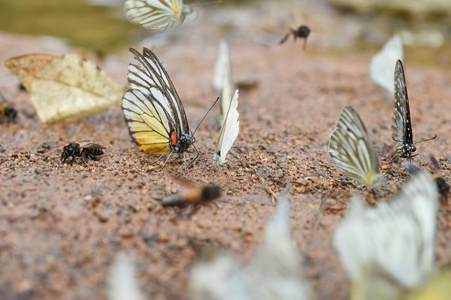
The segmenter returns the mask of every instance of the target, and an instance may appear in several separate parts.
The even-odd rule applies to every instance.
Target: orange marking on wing
[[[171,139],[171,144],[175,146],[177,141],[177,136],[176,132],[172,132]]]

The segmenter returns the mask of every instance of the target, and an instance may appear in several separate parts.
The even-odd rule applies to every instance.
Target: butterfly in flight
[[[404,56],[403,51],[403,46],[401,37],[399,35],[395,34],[386,42],[381,50],[375,55],[373,57],[370,64],[370,76],[373,81],[381,86],[385,89],[391,94],[393,94],[394,88],[394,80],[393,73],[394,75],[396,61],[399,59],[402,61]]]
[[[329,147],[329,154],[334,165],[343,173],[347,176],[363,184],[366,184],[372,187],[383,180],[383,176],[379,174],[379,164],[374,147],[361,120],[358,115],[352,107],[348,105],[343,110],[338,121],[337,125],[330,138]]]
[[[124,95],[122,101],[122,108],[125,120],[130,134],[133,140],[140,145],[142,150],[156,154],[160,154],[160,159],[163,154],[184,153],[192,144],[198,155],[192,160],[188,166],[192,164],[198,157],[199,153],[193,144],[195,140],[194,136],[190,134],[189,126],[183,105],[169,76],[159,60],[152,51],[146,48],[143,49],[143,54],[132,48],[129,49],[134,55],[135,60],[129,65],[128,81],[131,87]],[[169,155],[165,163],[169,160]]]
[[[238,104],[238,88],[235,92],[223,122],[217,146],[215,152],[213,156],[213,160],[219,164],[223,164],[225,162],[225,158],[237,137],[239,132],[239,119],[238,121],[239,114],[237,110]]]
[[[394,75],[394,89],[395,93],[394,97],[395,105],[392,128],[393,133],[392,138],[395,142],[394,147],[395,151],[403,158],[408,158],[410,159],[419,154],[412,154],[417,150],[413,142],[413,136],[410,113],[409,101],[403,65],[401,60],[397,60]],[[434,137],[421,141],[426,141],[437,138],[436,134]]]
[[[305,50],[307,39],[310,33],[310,31],[309,27],[303,25],[296,28],[292,28],[291,26],[290,30],[285,36],[279,43],[282,44],[287,40],[291,33],[293,36],[295,41],[297,37],[298,38],[304,38],[304,40],[303,49]]]
[[[131,23],[140,24],[145,28],[150,29],[156,29],[168,27],[179,21],[183,22],[186,16],[192,12],[191,7],[183,3],[183,0],[126,0],[124,4],[124,10],[127,18]]]

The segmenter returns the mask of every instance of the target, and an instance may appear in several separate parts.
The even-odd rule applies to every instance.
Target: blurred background
[[[231,0],[213,1],[185,1],[195,9],[195,13],[187,17],[184,23],[165,30],[148,30],[127,21],[123,12],[123,0],[48,0],[42,1],[28,0],[2,1],[0,3],[0,30],[5,33],[30,36],[43,36],[63,39],[65,43],[81,52],[90,52],[101,56],[107,54],[125,52],[131,46],[138,44],[162,45],[181,36],[190,35],[202,42],[202,36],[206,37],[208,33],[220,36],[228,35],[234,38],[267,45],[276,45],[285,34],[290,26],[308,25],[312,31],[308,43],[309,51],[326,51],[340,55],[366,51],[374,54],[394,32],[400,34],[406,47],[406,59],[411,63],[450,67],[451,1],[443,0],[406,1],[402,0],[347,0],[283,1],[252,0],[246,1]]]

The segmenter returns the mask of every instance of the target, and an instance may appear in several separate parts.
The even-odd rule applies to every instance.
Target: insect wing
[[[133,23],[140,24],[145,28],[150,29],[155,29],[167,27],[172,25],[178,21],[183,21],[187,14],[191,13],[191,8],[188,6],[183,4],[183,0],[127,0],[124,4],[124,10],[128,20]]]
[[[395,34],[387,41],[383,47],[372,59],[370,65],[370,76],[372,80],[387,90],[391,94],[393,94],[394,88],[393,73],[394,75],[396,60],[403,60],[403,49],[402,40],[399,35]]]
[[[403,66],[401,61],[397,60],[394,76],[395,86],[395,106],[393,118],[392,130],[393,132],[392,137],[395,142],[395,146],[394,144],[395,151],[399,150],[402,146],[406,144],[410,145],[413,144],[413,137],[410,114],[409,102]]]
[[[157,154],[161,154],[170,150],[171,133],[175,132],[177,138],[189,132],[189,128],[184,109],[175,88],[163,66],[155,55],[149,49],[145,48],[142,55],[134,49],[129,49],[135,56],[135,61],[129,65],[128,79],[131,87],[124,96],[122,102],[122,107],[125,119],[132,139],[141,145],[142,150]]]
[[[345,268],[353,281],[353,287],[357,283],[356,289],[364,289],[368,293],[372,291],[378,293],[383,292],[383,282],[395,282],[397,287],[415,288],[434,270],[435,252],[436,221],[438,202],[437,188],[426,172],[421,172],[404,186],[399,194],[389,203],[380,203],[374,208],[368,208],[361,199],[353,199],[350,210],[345,218],[337,228],[334,235],[334,244]],[[390,297],[360,297],[364,299],[395,299]],[[365,273],[372,273],[373,277],[371,278]],[[382,276],[385,280],[376,278]]]
[[[336,128],[331,136],[329,146],[329,152],[332,161],[338,169],[346,175],[361,183],[372,186],[382,179],[381,175],[378,173],[379,165],[375,150],[372,142],[369,138],[365,128],[358,115],[351,106],[347,106],[343,109]]]
[[[216,161],[220,164],[222,164],[225,162],[225,158],[227,154],[231,148],[238,135],[239,131],[239,114],[237,110],[238,102],[238,98],[239,94],[237,89],[232,99],[226,116],[223,122],[218,143],[213,158]]]
[[[95,149],[106,149],[105,147],[101,145],[96,142],[89,140],[83,140],[85,141],[78,142],[80,148]]]

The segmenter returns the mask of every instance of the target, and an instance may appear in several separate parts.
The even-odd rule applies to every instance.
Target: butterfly
[[[374,82],[378,84],[387,90],[391,94],[393,94],[394,88],[394,83],[393,76],[395,69],[395,64],[398,59],[402,61],[404,56],[403,51],[403,47],[402,40],[399,35],[395,34],[388,40],[380,51],[375,55],[373,57],[370,64],[370,76]]]
[[[225,158],[237,137],[239,132],[239,114],[237,110],[238,102],[238,98],[239,94],[237,89],[235,92],[223,122],[217,146],[215,152],[213,156],[213,160],[219,164],[223,164],[225,162]]]
[[[120,106],[120,100],[122,96],[122,91],[116,81],[92,62],[77,55],[69,54],[60,56],[49,54],[28,54],[8,59],[5,64],[18,78],[26,89],[31,95],[31,101],[41,121],[45,123],[66,122],[75,122],[82,118],[94,115]]]
[[[338,121],[337,125],[330,138],[329,147],[329,154],[332,161],[338,169],[346,175],[362,184],[367,184],[371,187],[377,184],[383,180],[383,176],[379,174],[379,164],[374,147],[361,120],[358,115],[352,107],[348,105],[343,110]]]
[[[144,151],[162,155],[168,153],[184,153],[195,142],[195,138],[190,133],[188,122],[183,105],[169,76],[160,61],[151,50],[143,47],[143,54],[130,47],[130,52],[134,54],[134,61],[129,65],[128,80],[131,87],[124,95],[122,101],[122,109],[124,116],[130,135],[134,141],[140,145],[142,150]],[[195,149],[197,153],[196,157],[190,164],[196,160],[200,153]]]
[[[157,29],[167,27],[172,25],[178,21],[183,22],[186,16],[192,13],[191,7],[183,3],[183,0],[126,0],[124,4],[124,10],[127,18],[131,23],[140,24],[145,28],[150,29]]]
[[[290,30],[285,36],[279,43],[279,44],[283,44],[287,40],[291,33],[293,36],[295,41],[297,37],[298,38],[304,39],[303,49],[305,50],[307,39],[310,33],[310,28],[307,26],[303,25],[296,28],[290,28]]]
[[[337,228],[334,235],[334,245],[340,257],[342,263],[352,280],[353,284],[351,299],[399,299],[391,294],[418,287],[435,269],[436,225],[438,206],[438,195],[436,185],[426,172],[419,172],[406,184],[402,188],[392,201],[379,203],[377,207],[370,208],[358,197],[352,200],[350,209],[347,215]]]
[[[220,124],[222,124],[229,107],[232,96],[233,84],[231,76],[231,70],[229,53],[227,44],[225,40],[221,40],[219,48],[219,52],[217,60],[215,64],[215,70],[213,80],[213,85],[216,89],[221,91],[220,104]]]
[[[395,151],[400,154],[400,157],[410,159],[418,154],[412,154],[417,150],[413,142],[413,136],[410,113],[409,101],[403,65],[400,59],[396,63],[394,75],[394,86],[395,93],[394,97],[395,105],[392,128],[393,133],[392,138],[395,142],[394,147]],[[427,141],[436,138],[436,134],[434,137],[421,141]]]

